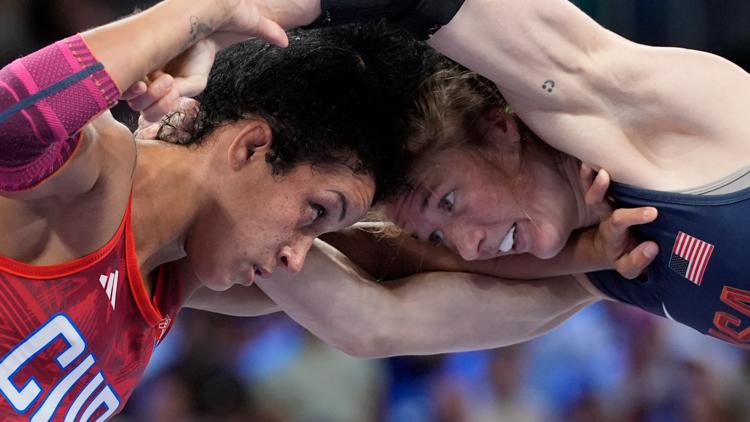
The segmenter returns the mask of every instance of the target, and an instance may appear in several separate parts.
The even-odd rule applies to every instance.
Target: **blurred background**
[[[278,422],[455,421],[558,421],[697,422],[750,421],[750,355],[684,327],[618,304],[599,304],[585,310],[548,335],[526,344],[495,350],[446,355],[368,360],[351,358],[322,344],[282,314],[258,318],[238,319],[189,310],[183,311],[166,341],[157,350],[146,376],[118,421],[269,421]],[[682,46],[718,53],[750,71],[750,0],[579,0],[577,4],[606,27],[626,37],[646,44]],[[0,64],[5,65],[15,58],[75,32],[116,19],[154,2],[118,0],[0,0]],[[131,125],[136,119],[126,108],[118,105],[117,116]]]

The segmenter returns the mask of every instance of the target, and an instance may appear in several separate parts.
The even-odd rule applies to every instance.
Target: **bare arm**
[[[372,282],[344,256],[319,240],[309,255],[305,269],[296,276],[275,273],[273,279],[257,281],[261,288],[293,318],[328,343],[356,356],[373,357],[407,354],[428,354],[503,346],[528,340],[546,332],[597,299],[570,276],[530,282],[514,281],[462,273],[425,273],[385,283]]]
[[[524,281],[474,274],[451,272],[427,272],[406,276],[387,282],[378,283],[337,250],[322,241],[316,242],[301,273],[291,276],[280,270],[269,280],[257,279],[258,285],[288,314],[327,342],[353,355],[373,357],[400,354],[425,354],[501,346],[524,341],[544,333],[602,295],[582,276],[549,277],[533,281]],[[617,256],[623,265],[621,272],[637,275],[651,260],[642,253],[647,243],[634,247],[627,230],[633,222],[651,221],[656,213],[644,219],[643,210],[622,210],[617,211],[600,225],[601,240],[607,245],[606,251]],[[201,290],[190,298],[189,306],[216,312],[247,316],[275,310],[276,305],[254,288],[238,287],[220,293]],[[354,231],[355,238],[344,237],[339,246],[351,245],[350,251],[369,263],[371,272],[393,264],[371,255],[372,251],[384,250],[387,245],[372,243],[373,238],[355,236],[368,233]],[[455,270],[454,265],[479,269],[450,255],[429,262],[446,270]],[[492,275],[502,272],[504,267],[491,263],[482,270]],[[407,271],[409,260],[415,260],[412,250],[407,252],[400,271]],[[424,261],[415,267],[424,267]],[[532,268],[521,271],[536,271]]]
[[[0,72],[0,150],[3,159],[0,168],[0,193],[15,199],[35,199],[60,194],[68,196],[88,192],[106,167],[109,171],[115,163],[103,164],[100,140],[102,132],[86,124],[116,103],[122,91],[142,79],[149,73],[169,63],[178,71],[182,68],[209,70],[213,61],[213,55],[218,48],[256,34],[282,45],[287,41],[283,30],[259,13],[254,2],[249,0],[165,0],[150,9],[119,21],[67,38],[6,66]]]
[[[186,307],[224,314],[233,316],[246,317],[260,316],[280,311],[280,308],[262,291],[256,285],[251,286],[234,286],[228,290],[223,292],[219,292],[213,291],[207,288],[201,288],[192,295],[185,304]]]
[[[466,272],[504,278],[531,280],[612,268],[612,263],[605,254],[595,248],[593,238],[596,234],[596,228],[576,231],[561,253],[550,259],[540,259],[528,254],[512,255],[481,261],[466,261],[445,247],[417,240],[406,234],[400,234],[396,236],[383,236],[377,232],[377,222],[358,225],[342,231],[325,235],[321,238],[343,253],[366,272],[378,280],[391,280],[425,272],[445,271],[454,272]]]
[[[566,0],[467,0],[453,20],[434,35],[430,43],[440,51],[495,81],[524,121],[548,143],[593,165],[607,168],[615,179],[648,187],[651,177],[661,176],[661,183],[667,187],[683,187],[700,182],[697,178],[711,171],[682,175],[681,180],[663,180],[677,164],[674,158],[678,148],[697,148],[706,141],[718,145],[745,145],[750,132],[743,123],[742,113],[750,107],[750,77],[742,69],[714,55],[685,49],[651,47],[635,44],[603,28]],[[704,147],[692,160],[715,164],[717,179],[726,173],[726,157],[718,147],[706,152]],[[697,104],[712,104],[702,108]]]
[[[149,72],[169,62],[178,70],[182,68],[211,67],[215,48],[255,34],[282,44],[286,39],[282,30],[260,15],[252,0],[166,0],[142,13],[61,41],[14,62],[0,70],[0,200],[0,226],[6,230],[0,242],[0,254],[29,263],[48,265],[81,256],[99,247],[110,238],[119,225],[129,197],[132,173],[136,157],[132,134],[105,111],[120,98],[120,91],[142,78]],[[86,229],[89,236],[80,237],[81,228]],[[222,32],[209,39],[214,31]]]
[[[656,255],[658,248],[654,242],[647,241],[637,245],[629,234],[629,228],[635,225],[646,224],[654,220],[658,214],[655,208],[644,207],[631,209],[616,209],[597,226],[577,231],[572,234],[565,247],[557,256],[549,259],[540,259],[528,254],[510,255],[482,261],[466,261],[446,248],[415,239],[408,235],[384,236],[378,232],[379,223],[364,223],[339,232],[326,234],[322,238],[340,251],[375,279],[386,280],[404,277],[422,272],[446,271],[453,272],[466,272],[502,278],[532,280],[609,269],[615,269],[627,278],[637,277]],[[586,201],[603,207],[607,205],[604,195],[609,184],[609,177],[603,177],[591,186],[586,195]]]

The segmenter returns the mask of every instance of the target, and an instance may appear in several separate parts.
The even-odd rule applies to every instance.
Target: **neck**
[[[133,185],[133,232],[141,270],[144,275],[149,274],[160,265],[186,257],[185,243],[190,229],[200,212],[201,199],[204,194],[200,183],[203,172],[196,159],[197,153],[192,148],[151,141],[138,141],[138,156]]]

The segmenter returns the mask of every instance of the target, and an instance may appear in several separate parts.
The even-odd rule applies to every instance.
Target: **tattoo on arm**
[[[542,89],[546,90],[547,92],[552,93],[553,90],[555,86],[555,82],[552,80],[546,80],[542,85]]]
[[[194,44],[194,43],[213,32],[213,28],[209,24],[202,22],[199,17],[194,16],[190,16],[190,29],[189,38],[184,45],[183,50],[188,48]]]

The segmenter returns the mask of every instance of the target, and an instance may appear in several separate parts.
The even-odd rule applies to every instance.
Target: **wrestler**
[[[577,159],[597,169],[607,168],[614,182],[609,193],[619,206],[656,206],[660,215],[653,223],[637,228],[638,238],[655,240],[660,250],[644,279],[629,281],[612,272],[594,272],[555,285],[498,281],[479,276],[421,275],[387,285],[371,284],[362,275],[345,271],[354,282],[346,283],[330,274],[321,276],[321,285],[306,283],[261,282],[263,289],[292,316],[322,336],[359,355],[374,356],[409,353],[431,353],[503,345],[534,337],[587,304],[606,298],[621,301],[687,325],[701,332],[743,347],[750,338],[750,286],[746,282],[750,263],[742,255],[750,233],[747,228],[749,130],[742,117],[750,105],[750,77],[741,68],[715,55],[683,49],[642,46],[603,29],[572,4],[564,0],[436,2],[419,0],[412,11],[393,14],[392,19],[426,23],[414,31],[437,49],[496,83],[520,119],[541,139],[564,154],[562,162],[554,163],[555,154],[535,146],[526,146],[521,123],[502,111],[502,103],[481,112],[483,127],[470,128],[479,136],[465,141],[493,145],[480,156],[468,146],[429,150],[415,181],[430,189],[417,189],[396,211],[397,219],[420,238],[438,241],[473,259],[525,252],[541,257],[555,256],[586,212],[574,179]],[[336,17],[353,18],[359,2],[326,2],[320,23],[336,23]],[[321,289],[324,283],[337,297],[320,298],[335,314],[318,312],[312,291]],[[554,204],[543,202],[543,192],[555,188],[576,194],[556,196]],[[385,317],[372,320],[362,309],[383,309]],[[354,257],[354,249],[339,241],[338,247]],[[313,11],[320,3],[299,1]],[[437,126],[433,131],[450,133],[451,127]],[[356,248],[361,252],[366,243],[359,241]]]
[[[359,221],[375,199],[385,198],[398,184],[400,147],[389,121],[400,112],[376,73],[378,52],[338,38],[334,30],[295,35],[293,46],[284,50],[257,39],[235,44],[219,54],[208,81],[181,77],[209,71],[217,49],[254,35],[284,46],[287,36],[249,1],[167,0],[137,15],[63,40],[0,69],[0,333],[0,420],[105,420],[122,409],[146,367],[155,346],[165,337],[180,307],[194,306],[193,293],[204,288],[223,296],[233,284],[246,285],[280,271],[299,272],[314,237]],[[188,147],[154,142],[134,142],[133,135],[107,112],[127,86],[137,98],[154,91],[173,92],[192,95],[207,85],[200,97],[204,105]],[[177,99],[168,95],[148,108],[156,111]],[[144,93],[137,83],[150,73],[154,82]],[[153,71],[170,69],[175,77]]]

